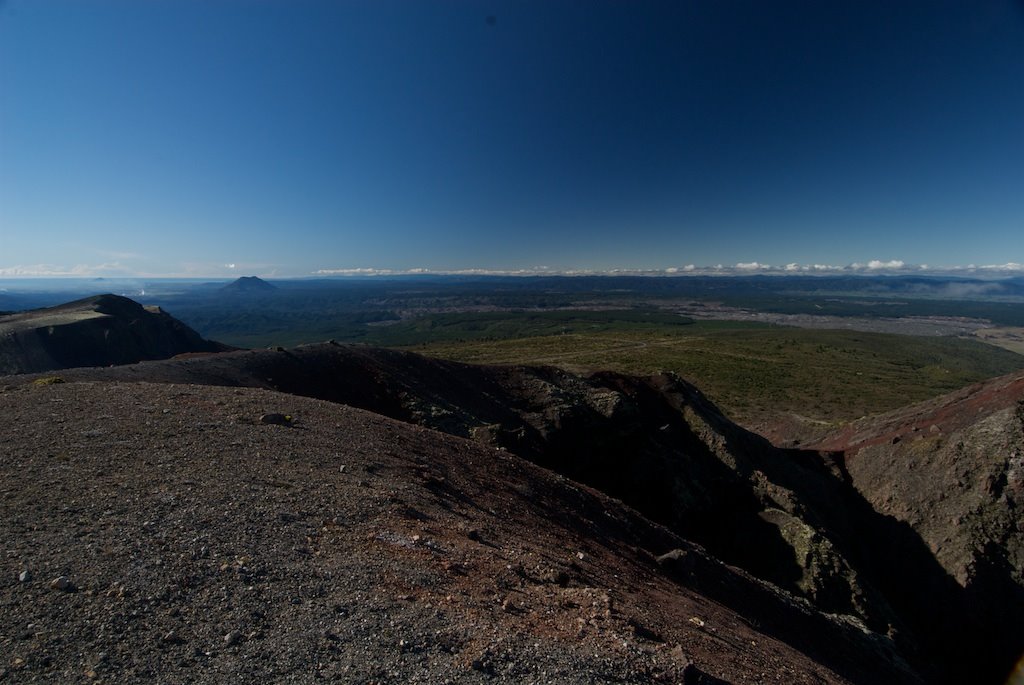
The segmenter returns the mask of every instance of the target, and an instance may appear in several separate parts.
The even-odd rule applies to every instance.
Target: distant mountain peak
[[[227,284],[220,289],[223,291],[245,293],[268,292],[277,290],[277,287],[267,282],[256,276],[243,276]]]

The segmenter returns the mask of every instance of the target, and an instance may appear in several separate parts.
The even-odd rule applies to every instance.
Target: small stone
[[[173,629],[161,637],[161,642],[172,644],[181,644],[183,641],[179,635]]]
[[[262,424],[275,425],[291,425],[291,417],[280,413],[269,413],[261,416],[260,420]]]
[[[680,662],[689,663],[689,658],[685,654],[682,648],[682,646],[678,644],[670,650],[670,656]]]
[[[693,576],[696,570],[697,560],[695,556],[686,550],[680,549],[673,549],[667,553],[657,557],[656,562],[659,566],[670,574],[686,579]]]
[[[230,646],[238,644],[242,639],[242,633],[236,630],[228,633],[224,636],[224,641],[226,645]]]
[[[53,589],[69,593],[77,592],[77,586],[66,576],[60,576],[51,581],[50,586]]]
[[[21,572],[18,577],[20,583],[25,583],[32,581],[32,575],[30,571],[26,569]]]

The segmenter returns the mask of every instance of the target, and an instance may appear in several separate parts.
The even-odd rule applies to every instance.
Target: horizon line
[[[0,280],[9,281],[42,280],[233,280],[243,274],[273,280],[297,280],[408,277],[428,276],[511,277],[583,277],[590,276],[677,277],[700,276],[735,277],[764,275],[778,277],[795,276],[970,276],[991,278],[1024,275],[1024,264],[1011,261],[1003,264],[939,266],[907,263],[901,260],[872,260],[842,265],[789,263],[782,265],[753,262],[699,266],[692,264],[677,267],[655,268],[572,268],[562,269],[545,266],[511,269],[465,268],[460,269],[351,267],[318,269],[310,272],[282,275],[277,268],[266,269],[267,265],[225,264],[211,267],[204,273],[195,273],[199,269],[175,273],[151,273],[131,270],[118,264],[105,264],[94,267],[79,265],[70,268],[54,265],[14,266],[0,269]]]

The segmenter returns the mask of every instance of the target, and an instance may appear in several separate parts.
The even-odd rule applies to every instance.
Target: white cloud
[[[865,263],[854,262],[847,267],[849,270],[860,271],[899,270],[904,268],[905,262],[901,260],[896,260],[884,261],[875,259]]]
[[[762,264],[756,261],[752,262],[742,262],[734,265],[734,269],[741,271],[756,271],[771,270],[771,265],[766,264]]]
[[[867,268],[871,270],[876,270],[885,269],[889,270],[894,269],[902,269],[905,264],[903,260],[892,260],[883,262],[879,260],[872,260],[867,263]]]
[[[361,268],[348,268],[322,269],[312,272],[316,275],[329,276],[366,276],[389,275],[400,273],[390,269],[380,269],[363,267]]]
[[[1024,264],[1013,262],[1009,262],[1001,265],[986,265],[977,268],[988,271],[1005,272],[1017,272],[1024,271]]]

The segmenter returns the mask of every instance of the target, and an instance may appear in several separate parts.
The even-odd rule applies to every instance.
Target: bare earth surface
[[[864,658],[863,633],[712,559],[619,503],[504,452],[345,406],[264,390],[199,386],[83,382],[47,385],[0,386],[0,520],[0,682],[27,682],[449,682],[583,683],[598,682],[915,682],[907,672]],[[259,419],[270,411],[294,417],[288,425],[265,425]],[[672,574],[652,556],[679,548]],[[793,624],[803,637],[779,638]]]

